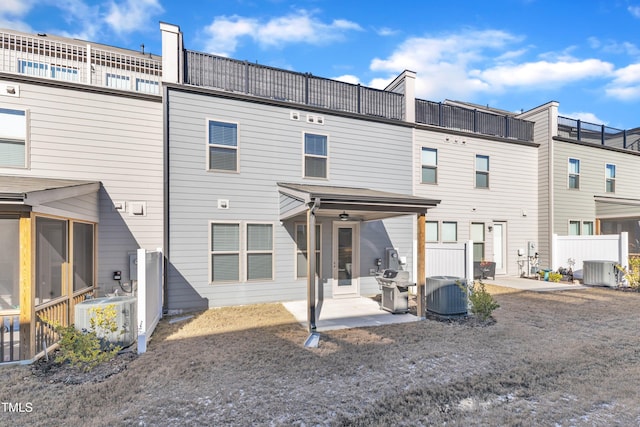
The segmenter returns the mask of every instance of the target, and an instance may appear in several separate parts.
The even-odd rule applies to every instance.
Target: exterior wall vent
[[[299,112],[295,111],[291,111],[290,114],[290,119],[293,120],[298,121],[300,119],[300,115]]]
[[[227,199],[218,199],[218,209],[229,209],[229,200]]]

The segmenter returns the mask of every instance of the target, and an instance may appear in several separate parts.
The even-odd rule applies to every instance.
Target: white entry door
[[[359,292],[359,256],[358,252],[359,232],[359,222],[352,222],[341,221],[333,223],[332,274],[332,292],[334,297],[339,296],[356,296]]]
[[[493,247],[494,261],[496,264],[495,274],[507,274],[507,226],[506,222],[493,222]]]

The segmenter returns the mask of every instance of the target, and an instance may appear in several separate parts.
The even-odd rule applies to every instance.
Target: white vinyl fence
[[[572,267],[575,278],[582,278],[583,266],[583,261],[598,260],[616,262],[624,267],[628,267],[628,233],[624,232],[619,235],[597,235],[563,236],[553,235],[553,240],[552,244],[553,252],[552,269],[555,271],[562,267],[567,268]]]
[[[471,241],[464,243],[430,243],[426,244],[426,277],[439,276],[453,276],[467,279],[467,281],[473,281],[473,243]]]
[[[161,250],[151,251],[147,251],[144,249],[137,249],[137,255],[138,289],[137,298],[138,340],[137,338],[138,353],[146,353],[147,343],[162,316],[163,302],[163,255]]]

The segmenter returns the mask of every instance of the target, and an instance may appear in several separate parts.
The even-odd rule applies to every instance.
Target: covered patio
[[[358,271],[359,260],[356,246],[352,252],[348,242],[354,241],[350,230],[355,230],[354,235],[358,236],[359,224],[366,222],[415,214],[417,231],[415,238],[417,246],[416,272],[417,297],[418,305],[417,309],[418,317],[424,316],[425,268],[425,222],[427,210],[437,206],[441,201],[397,193],[364,188],[300,184],[289,183],[278,183],[278,190],[280,194],[280,221],[304,220],[306,230],[315,230],[318,218],[333,221],[334,240],[331,261],[333,267],[332,280],[338,284],[333,293],[333,299],[340,297],[361,297],[358,292],[352,293],[336,294],[342,284],[348,285],[352,270]],[[327,316],[329,306],[324,299],[324,294],[318,292],[318,275],[308,273],[316,271],[317,258],[313,256],[306,256],[307,287],[306,314],[308,332],[318,331],[317,320]],[[350,298],[350,304],[368,304],[373,311],[370,315],[397,316],[379,311],[379,305],[374,301],[360,301]],[[316,248],[316,233],[306,233],[305,248]],[[344,319],[349,311],[337,309]],[[330,306],[340,306],[339,302],[333,300]],[[368,316],[358,316],[364,319]]]

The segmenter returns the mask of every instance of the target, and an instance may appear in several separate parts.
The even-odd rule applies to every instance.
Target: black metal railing
[[[508,115],[502,115],[441,103],[416,99],[416,122],[420,123],[482,134],[514,139],[529,142],[533,141],[534,122],[518,119]]]
[[[396,93],[314,76],[307,73],[300,73],[194,51],[185,50],[185,84],[213,88],[282,101],[396,120],[404,120],[404,95]]]
[[[631,130],[625,130],[609,127],[602,124],[595,124],[571,118],[558,116],[558,136],[585,142],[616,148],[634,151],[640,151],[640,128],[636,128]]]

